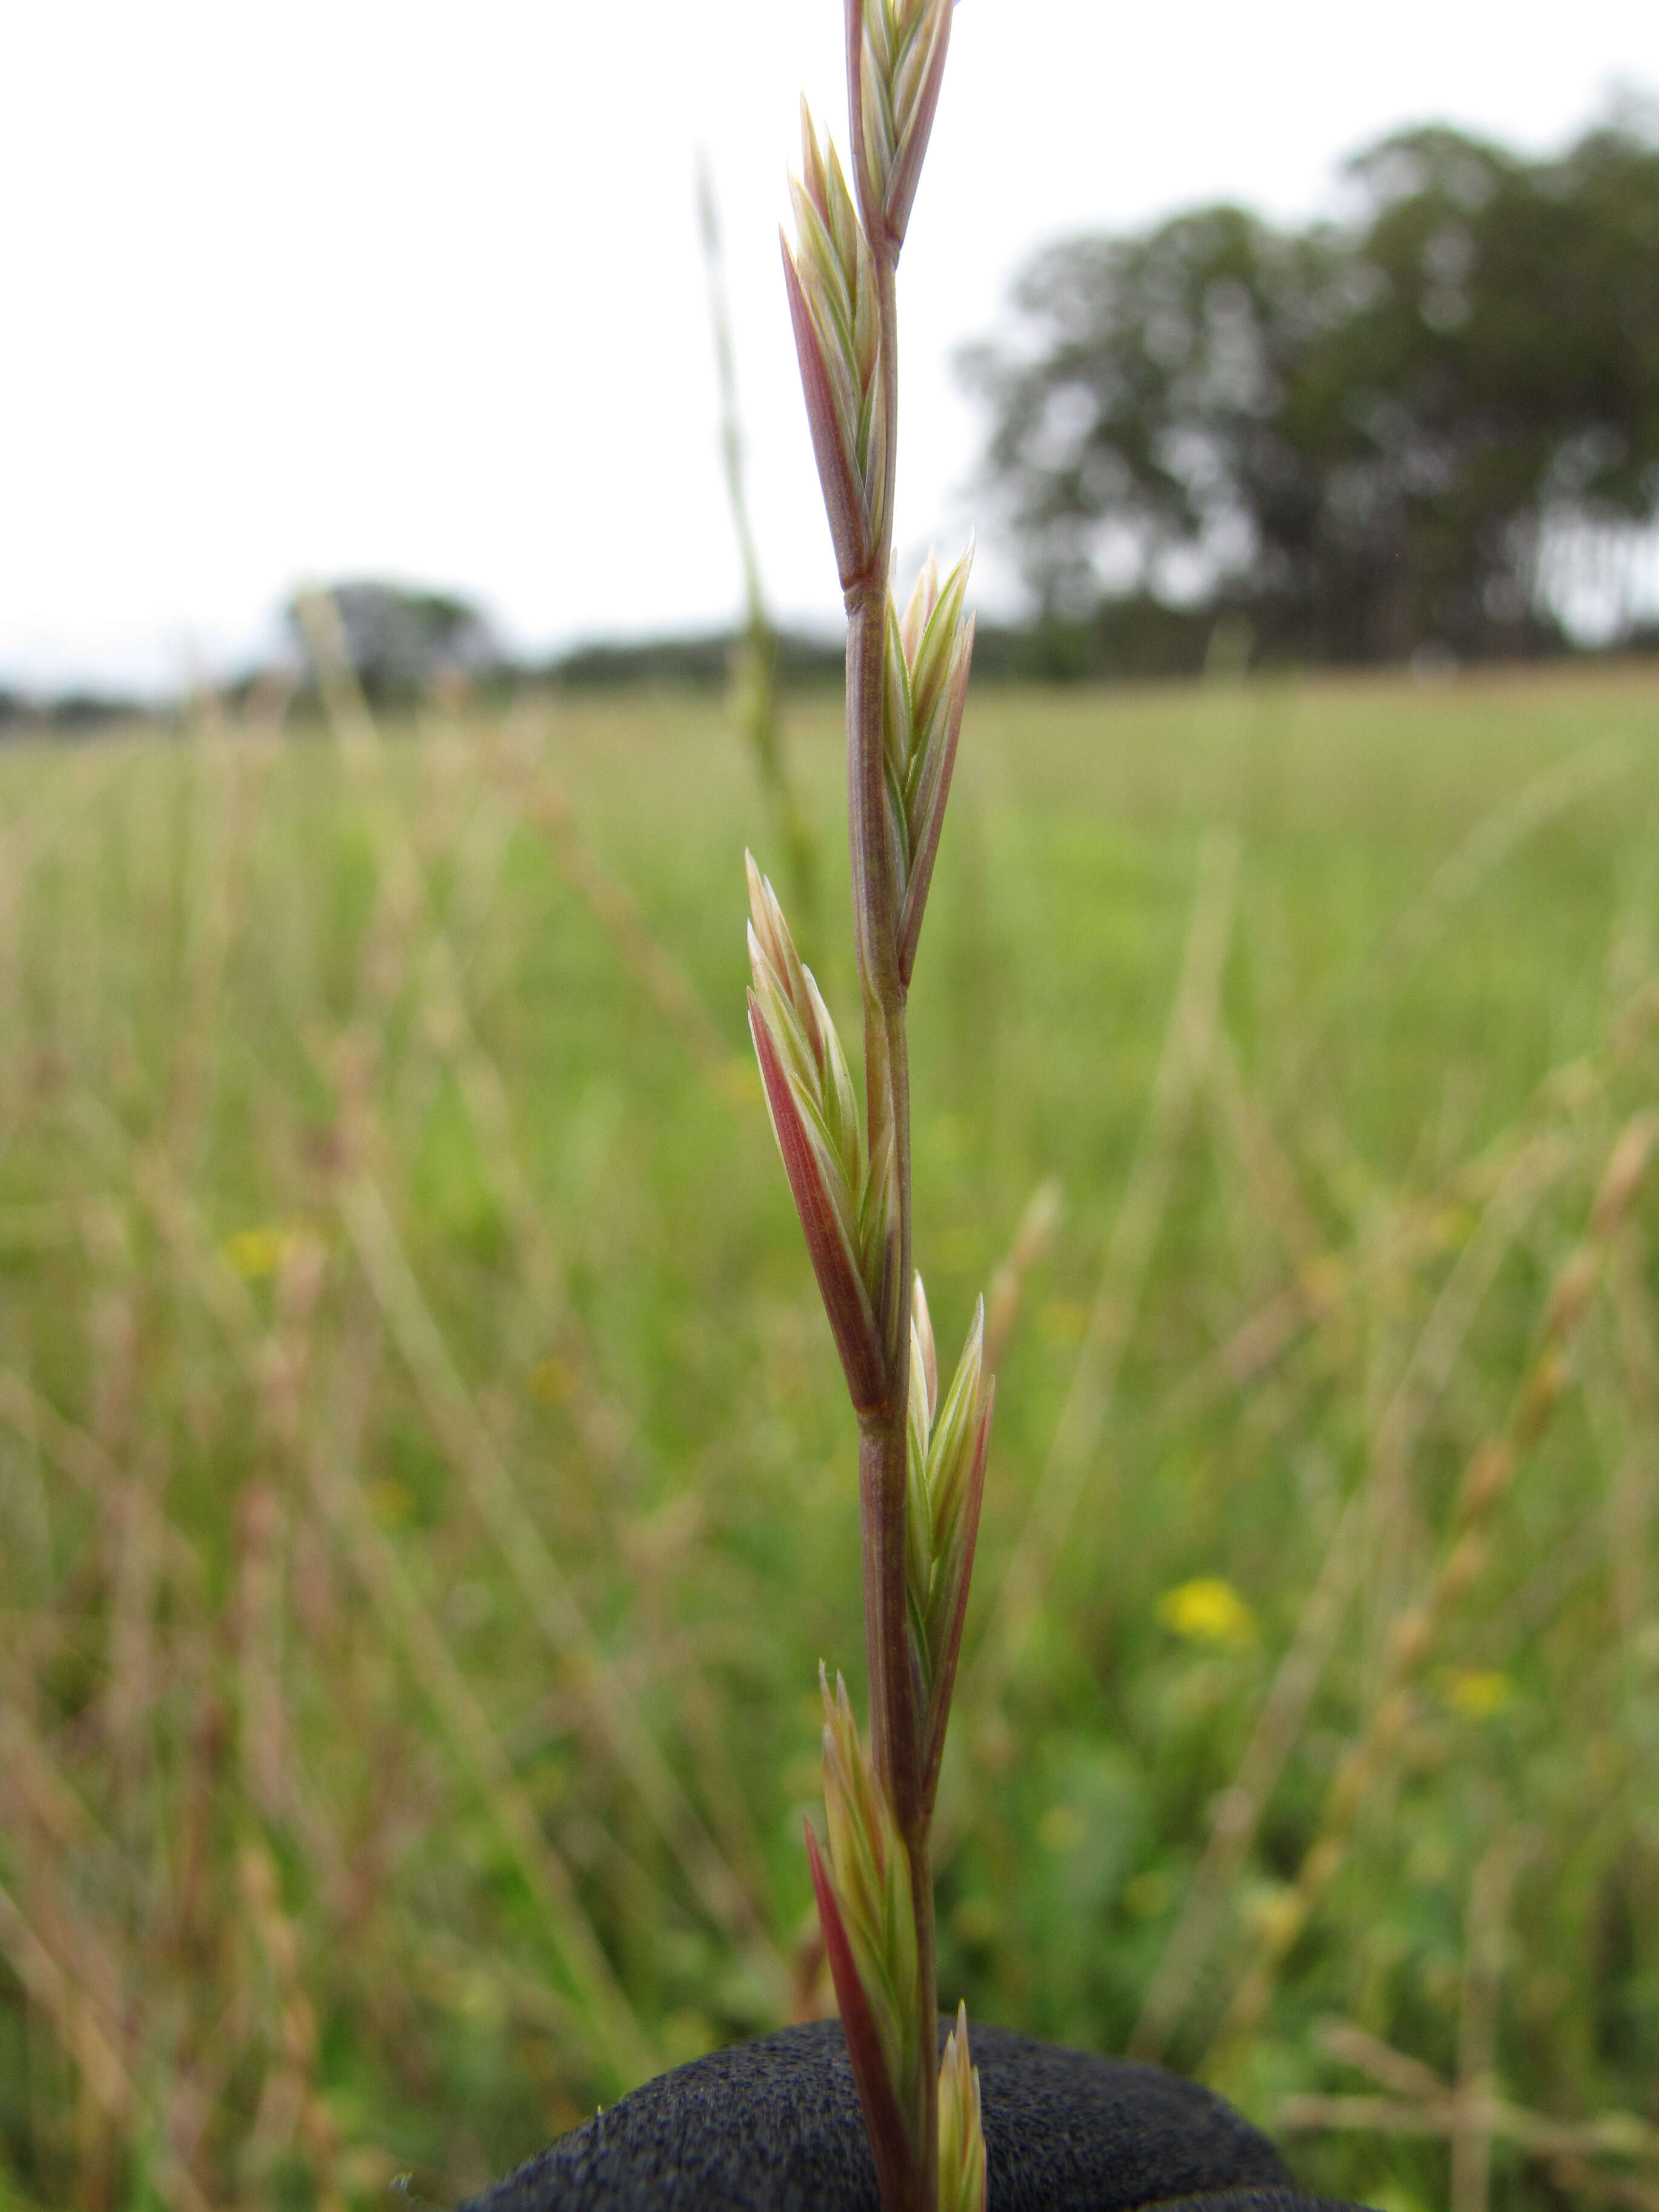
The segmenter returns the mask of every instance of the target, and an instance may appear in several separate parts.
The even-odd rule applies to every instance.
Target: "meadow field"
[[[818,1660],[861,1684],[854,1434],[747,1048],[743,848],[790,883],[750,760],[719,702],[645,696],[441,709],[378,725],[339,687],[328,726],[285,736],[254,717],[0,754],[0,2208],[331,2208],[455,2200],[659,2067],[828,2005],[800,1833],[817,1806]],[[1636,665],[1439,681],[1267,679],[1141,690],[975,693],[912,1000],[918,1252],[943,1344],[986,1290],[1000,1382],[990,1480],[940,1814],[940,1996],[978,2017],[1202,2073],[1282,2140],[1309,2184],[1398,2212],[1659,2203],[1659,672]],[[821,850],[802,945],[838,1012],[853,994],[836,702],[792,702],[787,736]]]

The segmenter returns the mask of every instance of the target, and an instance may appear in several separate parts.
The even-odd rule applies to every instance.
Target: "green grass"
[[[742,848],[775,859],[749,763],[716,709],[648,698],[322,740],[223,729],[0,756],[0,2205],[375,2203],[396,2172],[445,2200],[502,2171],[641,2073],[823,2003],[799,1828],[817,1803],[817,1660],[860,1674],[854,1437],[746,1050]],[[1586,1230],[1602,1170],[1659,1076],[1659,690],[1646,672],[976,698],[912,1000],[918,1250],[946,1359],[1041,1183],[1060,1184],[1060,1225],[1025,1273],[1001,1363],[992,1472],[940,1821],[941,1996],[990,2018],[1110,2051],[1126,2048],[1172,1940],[1190,1969],[1139,2042],[1218,2086],[1285,2139],[1309,2182],[1390,2208],[1487,2203],[1478,2132],[1449,2154],[1443,2105],[1413,2089],[1403,2136],[1292,2098],[1400,2096],[1357,2033],[1564,2125],[1620,2111],[1659,2124],[1659,1609],[1653,1512],[1659,1401],[1650,1194]],[[1490,2202],[1659,2203],[1659,2142],[1516,2143],[1492,2144]],[[849,1010],[852,969],[834,713],[800,708],[789,730],[834,890],[803,938],[834,1008]],[[1276,1748],[1239,1863],[1194,1880],[1265,1706]],[[1471,1512],[1457,1504],[1470,1456],[1508,1435],[1514,1468]],[[1304,1702],[1269,1698],[1291,1647],[1317,1649]],[[1574,1251],[1587,1267],[1582,1307],[1549,1304]]]

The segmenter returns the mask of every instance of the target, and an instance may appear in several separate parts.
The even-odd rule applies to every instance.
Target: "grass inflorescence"
[[[908,998],[951,788],[971,663],[975,623],[964,608],[969,555],[942,580],[930,556],[901,616],[893,592],[892,523],[897,445],[897,270],[943,79],[955,0],[844,0],[853,186],[802,103],[802,174],[792,185],[796,237],[783,241],[783,268],[807,415],[847,615],[845,697],[849,854],[864,1057],[861,1111],[832,1018],[809,970],[803,969],[773,890],[750,862],[750,1024],[770,1117],[857,1417],[869,1752],[861,1747],[843,1683],[823,1685],[828,1857],[807,1838],[821,1930],[885,2212],[921,2212],[985,2199],[985,2154],[962,2006],[944,2057],[945,2104],[934,2066],[937,1984],[932,1825],[983,1498],[994,1384],[983,1370],[983,1303],[942,1404],[933,1324],[915,1254]]]

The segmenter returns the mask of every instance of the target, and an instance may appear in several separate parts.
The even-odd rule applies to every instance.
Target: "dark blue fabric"
[[[467,2212],[880,2212],[840,2023],[832,2020],[792,2027],[673,2069],[571,2133],[473,2203]],[[1200,2212],[1310,2212],[1272,2145],[1207,2090],[1153,2068],[1115,2063],[994,2027],[971,2024],[971,2050],[981,2073],[991,2212],[1133,2212],[1151,2205]]]

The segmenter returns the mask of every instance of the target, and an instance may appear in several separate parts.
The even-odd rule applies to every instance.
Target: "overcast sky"
[[[0,682],[167,684],[257,650],[296,580],[373,573],[473,593],[523,646],[722,622],[739,586],[718,474],[708,325],[693,208],[695,149],[708,147],[722,206],[757,528],[769,589],[787,617],[833,620],[838,602],[787,338],[775,240],[801,87],[844,140],[838,0],[472,0],[465,9],[404,0],[14,0],[0,8]],[[1012,270],[1039,240],[1224,195],[1292,217],[1331,204],[1340,155],[1404,122],[1443,118],[1536,150],[1559,144],[1602,109],[1614,87],[1659,88],[1659,7],[1652,1],[1401,0],[1352,9],[1318,0],[1200,0],[1122,8],[1106,0],[963,0],[934,144],[902,271],[901,552],[962,534],[979,428],[951,376],[952,349],[994,325]],[[999,595],[994,547],[981,582]]]

